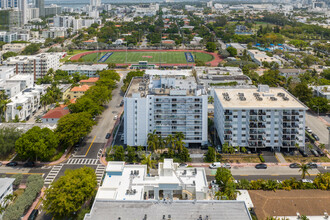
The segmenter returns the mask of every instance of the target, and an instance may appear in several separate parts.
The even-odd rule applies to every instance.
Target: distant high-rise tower
[[[97,7],[101,6],[101,0],[90,0],[90,6],[93,7]]]
[[[5,9],[18,7],[18,0],[0,0],[0,8]]]
[[[44,17],[45,15],[44,10],[45,12],[44,5],[44,0],[36,0],[35,3],[35,7],[39,9],[39,15],[40,17]]]
[[[18,5],[18,6],[20,13],[21,21],[21,25],[27,24],[28,22],[28,13],[27,0],[19,0]]]

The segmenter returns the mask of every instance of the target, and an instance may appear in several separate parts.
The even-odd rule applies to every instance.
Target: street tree
[[[308,106],[314,111],[320,113],[327,113],[330,109],[330,107],[328,99],[324,97],[312,97],[308,103]]]
[[[135,148],[131,146],[127,146],[127,162],[129,162],[133,163],[135,161],[136,153]]]
[[[6,127],[1,129],[0,130],[0,155],[5,157],[12,153],[14,151],[15,147],[15,142],[19,139],[22,134],[23,133],[19,130],[13,127]]]
[[[74,113],[66,115],[59,120],[55,132],[60,142],[64,147],[68,147],[72,146],[76,143],[78,142],[84,137],[91,131],[92,127],[95,123],[92,119],[91,115],[85,112],[80,112],[82,113]]]
[[[301,173],[301,178],[304,179],[305,179],[306,174],[310,176],[309,172],[307,171],[311,169],[310,166],[309,166],[306,164],[302,163],[302,165],[301,163],[299,167],[300,167],[299,173],[300,171]]]
[[[205,157],[205,161],[208,162],[215,162],[216,158],[216,152],[214,148],[212,147],[208,147],[208,150]]]
[[[41,129],[38,125],[29,130],[18,139],[15,144],[15,148],[16,152],[20,158],[25,159],[33,159],[38,160],[36,159],[46,160],[50,159],[50,157],[54,155],[59,142],[57,137],[53,131],[48,128]]]
[[[114,146],[114,161],[125,161],[125,152],[123,146],[119,145],[120,146]]]
[[[65,171],[65,175],[60,177],[57,181],[53,182],[50,187],[46,190],[45,195],[44,210],[49,213],[58,218],[62,219],[71,216],[75,215],[81,208],[85,202],[92,198],[96,190],[97,184],[96,176],[94,170],[88,167],[83,167],[83,168],[72,170],[69,169]]]

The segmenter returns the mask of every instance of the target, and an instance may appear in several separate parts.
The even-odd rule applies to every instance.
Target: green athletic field
[[[183,63],[183,64],[187,63],[186,58],[184,52],[147,52],[127,51],[127,64],[135,64],[141,61],[146,61],[156,64],[160,62],[164,64],[169,63]],[[121,64],[126,63],[126,52],[122,51],[118,52],[114,51],[112,55],[104,63],[114,63]],[[213,56],[209,54],[198,52],[190,52],[193,54],[195,61],[198,60],[208,62],[213,60]],[[97,62],[106,52],[96,53],[86,55],[82,57],[83,61]]]

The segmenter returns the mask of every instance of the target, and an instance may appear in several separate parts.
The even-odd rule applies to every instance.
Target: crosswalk
[[[47,185],[51,184],[54,180],[62,168],[63,166],[63,164],[61,164],[59,165],[53,166],[51,170],[48,174],[46,178],[45,179],[44,184]]]
[[[70,158],[67,162],[66,164],[77,165],[97,165],[99,161],[98,159],[94,159],[82,158]]]
[[[106,168],[104,165],[98,165],[95,171],[97,179],[97,180],[98,185],[100,185],[103,178],[104,173]]]

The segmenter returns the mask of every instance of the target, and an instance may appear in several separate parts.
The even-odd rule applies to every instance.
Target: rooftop
[[[93,219],[94,220],[119,220],[117,219],[128,220],[132,219],[139,220],[144,220],[148,219],[155,220],[167,219],[176,220],[212,220],[250,220],[251,217],[246,207],[244,202],[240,201],[218,200],[204,201],[206,200],[186,200],[162,201],[164,202],[146,200],[142,201],[99,201],[97,198],[90,213],[85,215],[85,220]]]
[[[50,110],[41,118],[56,118],[58,119],[70,113],[69,109],[66,107],[57,107],[55,108]]]
[[[87,85],[80,85],[82,86],[77,86],[72,88],[71,91],[74,92],[85,92],[91,87]]]
[[[69,64],[65,64],[58,69],[60,69],[64,71],[74,70],[75,71],[80,71],[78,70],[87,71],[93,71],[102,70],[108,68],[108,65],[106,64],[101,64],[85,65]]]
[[[125,96],[130,98],[134,96],[135,97],[146,97],[147,95],[168,96],[194,96],[203,95],[205,92],[204,87],[197,84],[194,77],[177,76],[173,76],[165,75],[167,76],[147,75],[145,73],[144,77],[137,77],[132,80],[130,85],[127,91]]]
[[[0,197],[5,191],[6,193],[7,188],[11,186],[15,180],[15,178],[0,178]]]
[[[283,109],[288,108],[307,109],[307,107],[300,102],[296,98],[283,88],[270,88],[267,86],[260,86],[260,84],[258,89],[254,88],[246,88],[244,89],[240,88],[216,89],[214,90],[221,103],[224,108],[239,108],[237,109],[246,108],[276,108]]]
[[[89,78],[84,80],[80,80],[80,83],[95,83],[100,79],[97,77],[91,77]]]

